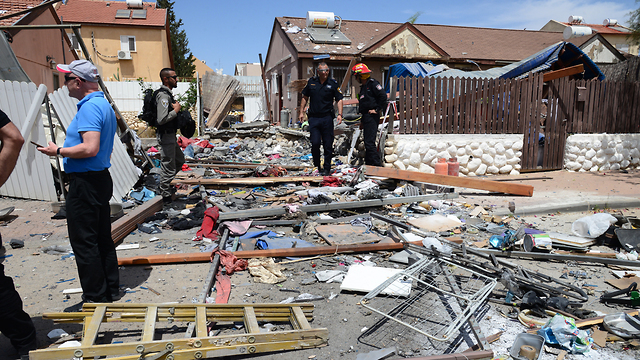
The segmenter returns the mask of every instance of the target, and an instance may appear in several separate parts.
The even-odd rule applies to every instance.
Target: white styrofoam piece
[[[369,293],[385,281],[394,275],[402,271],[401,269],[386,268],[380,267],[370,267],[359,265],[351,265],[347,274],[340,287],[341,290]],[[411,290],[411,281],[405,282],[397,279],[395,282],[382,292],[382,294],[408,297]]]

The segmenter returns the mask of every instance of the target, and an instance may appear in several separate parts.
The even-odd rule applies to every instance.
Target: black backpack
[[[169,93],[173,101],[173,95],[166,90],[162,88],[160,88],[154,91],[150,88],[144,90],[143,105],[142,112],[138,116],[138,118],[148,123],[149,126],[156,127],[158,126],[157,121],[157,107],[156,96],[159,91],[163,91]]]

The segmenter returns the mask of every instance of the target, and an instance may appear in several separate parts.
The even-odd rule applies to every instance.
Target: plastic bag
[[[606,232],[609,227],[617,222],[617,219],[613,216],[607,213],[600,213],[584,217],[583,217],[575,221],[572,225],[572,231],[575,235],[590,238],[596,238]]]
[[[589,337],[589,333],[584,330],[579,330],[576,325],[574,319],[564,316],[560,314],[556,314],[553,318],[548,321],[546,325],[536,332],[544,338],[546,343],[553,344],[557,344],[573,353],[582,353],[586,352],[590,349],[593,339]]]

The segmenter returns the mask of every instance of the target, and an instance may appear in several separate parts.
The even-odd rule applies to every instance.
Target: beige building
[[[194,57],[195,59],[194,64],[196,67],[195,66],[195,70],[199,75],[201,77],[207,72],[213,72],[213,69],[212,69],[203,61],[199,59]],[[194,74],[195,77],[195,72]]]
[[[81,32],[82,39],[93,61],[97,67],[104,80],[111,81],[135,80],[141,78],[145,81],[160,81],[159,73],[162,68],[173,67],[169,27],[167,21],[167,13],[165,9],[156,9],[156,2],[147,2],[137,1],[67,0],[65,4],[60,4],[57,10],[60,19],[65,23],[77,23],[82,25]],[[83,57],[79,42],[72,33],[68,31],[68,35],[79,56]]]
[[[52,91],[62,86],[64,81],[55,68],[55,64],[73,61],[78,58],[70,50],[70,41],[60,35],[60,29],[8,29],[7,33],[10,40],[10,46],[20,65],[31,81],[37,84],[44,84]],[[0,13],[8,17],[0,21],[0,25],[6,26],[23,25],[57,25],[61,22],[51,4],[41,5],[42,0],[2,0],[0,4]],[[27,13],[22,13],[27,10],[32,10]],[[10,14],[19,14],[14,17]]]
[[[555,20],[551,20],[540,29],[540,31],[555,32],[564,32],[566,28],[572,26],[587,27],[592,29],[592,32],[602,35],[610,44],[620,51],[628,53],[637,57],[638,53],[639,47],[627,38],[632,31],[628,28],[619,24],[612,22],[608,19],[603,22],[607,25],[593,24],[588,24],[577,21],[571,22],[560,22]]]

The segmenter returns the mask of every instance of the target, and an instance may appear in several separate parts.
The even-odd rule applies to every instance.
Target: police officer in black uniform
[[[352,72],[354,73],[356,78],[361,84],[359,96],[359,109],[362,116],[360,125],[363,130],[365,149],[365,165],[383,166],[378,152],[376,148],[376,140],[380,118],[380,113],[386,108],[387,100],[387,95],[380,83],[376,80],[370,77],[371,71],[364,63],[359,63],[352,68]]]
[[[322,62],[318,65],[317,72],[317,76],[310,78],[306,86],[302,91],[303,97],[300,104],[299,119],[302,124],[305,106],[309,103],[308,116],[310,138],[312,146],[312,154],[314,166],[317,167],[319,175],[331,175],[331,162],[333,154],[334,126],[334,109],[333,104],[335,99],[338,108],[337,123],[342,123],[343,96],[339,89],[339,85],[335,79],[329,77],[329,68],[326,63]],[[320,144],[322,143],[324,150],[324,169],[321,168],[320,155]]]

